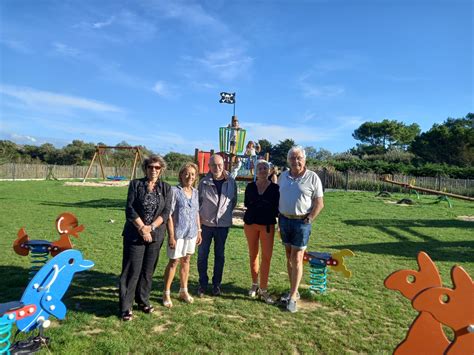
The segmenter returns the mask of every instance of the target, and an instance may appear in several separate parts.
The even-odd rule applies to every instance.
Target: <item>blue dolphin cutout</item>
[[[71,249],[62,252],[53,258],[40,269],[29,283],[22,296],[21,301],[25,304],[36,304],[37,310],[32,315],[17,321],[17,327],[20,331],[29,332],[37,327],[52,315],[59,319],[65,319],[67,308],[61,300],[69,287],[75,273],[87,270],[95,265],[92,261],[83,259],[81,252]]]

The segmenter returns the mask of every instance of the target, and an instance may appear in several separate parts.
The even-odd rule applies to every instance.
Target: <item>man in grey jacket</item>
[[[237,186],[235,180],[228,175],[224,170],[224,162],[222,157],[218,154],[211,156],[209,163],[210,173],[205,176],[200,182],[198,188],[199,192],[200,218],[202,230],[202,242],[198,250],[198,258],[197,263],[199,275],[199,283],[198,296],[203,297],[207,290],[209,279],[207,272],[208,266],[208,258],[212,239],[214,239],[214,270],[212,280],[213,288],[212,292],[215,297],[221,295],[221,284],[225,259],[225,244],[232,221],[232,212],[236,205],[237,201]]]

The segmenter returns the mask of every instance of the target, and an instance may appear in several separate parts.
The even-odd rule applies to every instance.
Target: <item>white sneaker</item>
[[[292,313],[296,313],[297,311],[297,301],[292,299],[291,298],[288,302],[287,306],[287,310]]]
[[[285,293],[285,294],[281,296],[281,302],[288,303],[288,302],[290,298],[290,292],[289,292]],[[297,290],[296,296],[296,300],[299,300],[300,298],[300,294]]]
[[[248,293],[250,298],[256,298],[258,291],[259,291],[258,284],[252,284],[252,286]]]

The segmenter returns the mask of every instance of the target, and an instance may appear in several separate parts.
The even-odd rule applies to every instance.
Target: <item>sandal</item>
[[[133,318],[133,314],[131,310],[130,310],[123,312],[121,316],[122,321],[126,322],[127,321],[131,321]]]
[[[275,302],[266,289],[259,289],[258,292],[258,294],[261,300],[268,304],[274,304],[274,302]]]
[[[173,306],[173,304],[171,300],[170,295],[171,294],[170,290],[165,290],[163,293],[163,306],[165,306],[167,308],[172,308]]]
[[[147,314],[152,313],[153,313],[155,309],[154,308],[152,305],[140,304],[139,303],[138,308],[143,312]]]
[[[190,304],[194,302],[194,298],[193,297],[189,295],[188,290],[187,288],[180,288],[179,293],[179,298],[185,302],[186,303]]]

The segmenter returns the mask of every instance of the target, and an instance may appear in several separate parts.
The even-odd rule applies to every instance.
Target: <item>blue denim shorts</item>
[[[302,250],[306,249],[309,239],[311,232],[311,224],[306,224],[303,219],[289,219],[282,215],[280,215],[279,219],[279,223],[281,239],[283,244]]]

